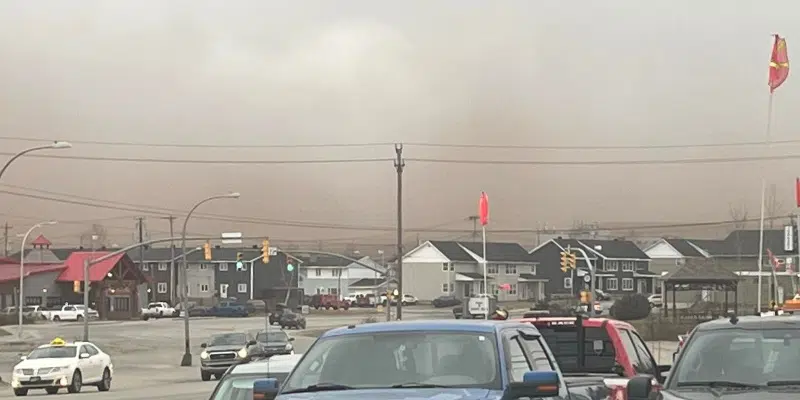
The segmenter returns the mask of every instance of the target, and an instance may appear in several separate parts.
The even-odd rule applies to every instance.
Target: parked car
[[[24,306],[22,310],[24,318],[40,320],[41,319],[46,319],[43,314],[40,306]],[[17,307],[13,306],[11,307],[7,307],[4,311],[5,314],[14,315],[18,315],[18,311]]]
[[[212,316],[221,317],[246,317],[250,315],[247,309],[246,305],[237,302],[231,301],[221,301],[216,305],[211,308],[210,312]]]
[[[304,316],[298,313],[296,313],[290,310],[286,309],[281,315],[279,320],[279,324],[282,329],[290,328],[299,329],[305,329],[307,324]]]
[[[458,323],[447,321],[398,321],[392,322],[354,325],[333,329],[321,335],[307,351],[282,384],[275,379],[264,379],[253,382],[253,398],[287,400],[335,398],[340,399],[439,399],[489,399],[556,398],[570,400],[569,394],[551,353],[534,326],[522,323],[473,321]]]
[[[96,319],[99,315],[97,311],[92,309],[88,309],[88,313],[83,305],[78,305],[66,304],[55,310],[46,310],[41,312],[47,319],[55,322],[64,321],[81,321],[88,316],[91,319]]]
[[[462,304],[462,301],[454,296],[440,296],[432,301],[432,305],[437,308],[441,308],[450,307],[456,306]]]
[[[201,380],[208,381],[212,377],[219,378],[233,365],[249,360],[249,355],[251,352],[258,353],[260,350],[256,340],[248,333],[226,333],[213,335],[208,342],[201,344],[202,352],[200,356],[201,360]]]
[[[274,325],[279,323],[281,316],[288,307],[289,306],[284,303],[277,303],[276,306],[275,311],[271,312],[268,317],[270,325]]]
[[[663,299],[661,294],[653,294],[648,297],[648,301],[651,308],[659,308],[663,306]]]
[[[269,378],[276,379],[279,385],[284,381],[300,359],[302,358],[302,354],[292,354],[290,355],[277,355],[271,358],[257,361],[245,364],[239,364],[231,367],[220,380],[209,398],[214,400],[221,399],[249,400],[253,398],[252,391],[254,382],[259,379]]]
[[[595,289],[595,300],[602,301],[609,301],[612,299],[610,295],[599,289]]]
[[[285,331],[272,328],[266,331],[262,330],[256,334],[256,340],[258,345],[249,355],[250,359],[267,358],[277,355],[294,354],[294,348],[292,343],[295,339],[289,336]]]
[[[347,310],[350,306],[349,302],[342,299],[340,299],[338,295],[330,294],[316,294],[312,296],[311,301],[309,305],[317,309],[321,308],[338,310],[340,308]]]

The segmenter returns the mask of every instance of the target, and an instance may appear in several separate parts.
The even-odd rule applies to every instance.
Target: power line
[[[232,165],[261,165],[284,164],[334,164],[371,163],[392,161],[392,158],[362,158],[340,159],[311,159],[289,160],[249,160],[233,159],[219,160],[197,159],[177,159],[155,158],[108,157],[80,156],[41,154],[28,154],[24,157],[92,161],[124,162],[137,163],[187,164]],[[9,156],[14,156],[16,153],[0,152],[0,155]]]
[[[785,139],[787,140],[759,141],[706,143],[660,144],[662,145],[646,144],[620,145],[521,145],[468,144],[452,143],[414,142],[403,142],[403,145],[421,147],[490,149],[560,150],[596,150],[669,149],[700,148],[745,147],[787,144],[800,144],[800,139]],[[248,144],[180,143],[156,143],[123,141],[68,140],[72,143],[79,144],[126,147],[154,147],[177,148],[245,149],[250,148],[355,148],[394,146],[394,142],[333,143],[319,144]],[[51,143],[53,139],[45,139],[25,137],[0,136],[0,140],[17,141],[37,143]]]
[[[355,226],[351,225],[266,219],[229,216],[217,214],[206,214],[196,213],[198,219],[266,225],[342,230],[381,231],[392,232],[397,228],[391,227],[369,226]],[[0,190],[0,193],[49,201],[92,207],[114,209],[167,216],[171,213],[181,215],[186,213],[177,210],[151,206],[138,205],[136,209],[133,204],[101,200],[95,200],[111,204],[96,204],[85,201],[66,199]],[[599,227],[594,230],[609,231],[652,230],[659,229],[702,227],[716,226],[758,221],[758,218],[750,218],[686,223],[673,223],[605,228]],[[586,231],[580,228],[556,230],[544,229],[510,228],[512,229],[491,229],[492,233],[515,233],[524,234],[547,233],[578,233]],[[404,230],[410,233],[449,233],[458,234],[471,233],[472,229],[418,228]],[[20,188],[26,190],[44,192],[56,194],[57,192],[39,190],[10,185],[1,185],[3,186]],[[60,192],[59,196],[78,198],[84,197]],[[765,220],[781,220],[787,218],[783,216],[776,217],[766,217]],[[117,206],[112,204],[122,204]]]
[[[673,159],[635,160],[582,160],[560,161],[526,160],[490,160],[456,159],[418,158],[407,158],[408,161],[424,163],[455,164],[494,165],[538,165],[561,166],[592,166],[615,165],[662,165],[685,164],[711,164],[740,163],[773,160],[781,160],[800,159],[800,154],[792,155],[775,155],[765,156],[701,158]]]

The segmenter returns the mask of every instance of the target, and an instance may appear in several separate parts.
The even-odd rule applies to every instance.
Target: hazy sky
[[[54,1],[5,0],[0,5],[0,136],[73,140],[76,148],[46,153],[68,156],[222,160],[288,160],[392,158],[393,146],[320,148],[180,148],[83,144],[79,141],[240,145],[412,142],[504,145],[605,146],[672,145],[764,141],[767,116],[767,74],[772,32],[786,36],[790,55],[800,53],[800,4],[796,1],[530,1],[410,0],[180,1]],[[440,164],[409,160],[405,172],[406,227],[468,228],[481,189],[490,193],[493,228],[540,228],[543,224],[568,227],[573,220],[673,222],[728,219],[729,203],[743,203],[757,216],[762,165],[788,213],[793,206],[793,183],[800,160],[714,164],[585,166]],[[32,158],[15,162],[1,183],[135,205],[184,210],[205,196],[239,190],[243,198],[206,205],[200,212],[255,219],[250,224],[193,219],[189,230],[202,233],[233,231],[282,239],[315,239],[377,236],[379,231],[345,231],[267,226],[264,219],[393,228],[395,215],[395,175],[391,162],[293,165],[140,163]],[[799,143],[764,146],[607,150],[471,149],[406,145],[407,158],[513,161],[653,160],[798,154]],[[0,194],[0,217],[21,229],[35,221],[21,217],[68,220],[100,219],[120,241],[130,240],[134,211],[100,209]],[[791,76],[775,94],[772,140],[795,140],[799,125],[800,77]],[[48,230],[67,241],[87,225],[66,224]],[[0,139],[1,153],[13,153],[36,143]],[[152,217],[147,223],[157,236],[169,225]],[[392,231],[379,236],[391,243]]]

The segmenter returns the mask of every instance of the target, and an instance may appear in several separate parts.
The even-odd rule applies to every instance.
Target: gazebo
[[[666,275],[662,280],[664,284],[664,317],[668,316],[669,312],[668,294],[672,292],[672,308],[673,318],[677,317],[676,296],[676,291],[693,290],[724,290],[724,309],[728,310],[728,293],[732,291],[734,295],[734,312],[738,314],[738,283],[741,278],[734,273],[724,268],[712,260],[690,260],[685,264],[675,271]]]

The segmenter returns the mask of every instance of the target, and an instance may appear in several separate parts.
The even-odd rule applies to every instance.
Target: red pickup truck
[[[598,388],[590,389],[592,385],[602,384],[609,389],[624,388],[627,384],[627,379],[637,376],[648,375],[655,377],[654,387],[664,381],[663,373],[669,370],[669,366],[659,366],[645,343],[632,325],[622,321],[603,318],[577,317],[543,317],[525,318],[520,321],[534,324],[551,349],[571,391],[592,390],[596,392]]]

